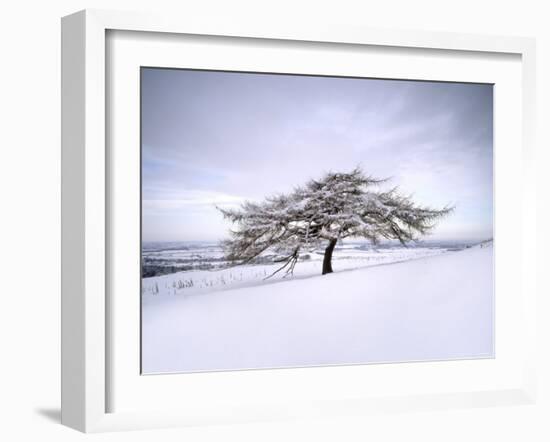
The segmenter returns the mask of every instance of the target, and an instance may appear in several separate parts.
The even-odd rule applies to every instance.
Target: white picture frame
[[[342,26],[294,26],[243,22],[220,23],[199,20],[194,17],[161,17],[148,14],[87,10],[63,18],[62,25],[62,351],[62,424],[86,432],[281,419],[292,417],[328,416],[370,413],[534,403],[535,397],[535,315],[536,294],[535,271],[535,205],[536,191],[534,169],[535,44],[533,39],[524,38],[350,28]],[[264,404],[242,403],[235,397],[228,412],[205,408],[192,413],[182,407],[158,411],[109,411],[108,396],[113,386],[108,374],[112,358],[108,337],[111,318],[108,299],[109,282],[108,278],[110,230],[106,227],[112,203],[109,191],[106,121],[108,116],[106,71],[107,55],[106,34],[110,31],[136,31],[172,34],[279,40],[290,42],[335,43],[343,45],[374,45],[379,47],[420,48],[447,51],[468,51],[482,57],[487,53],[509,54],[521,57],[521,158],[523,163],[521,197],[522,211],[517,215],[521,225],[520,259],[521,265],[521,317],[518,323],[522,326],[521,380],[506,388],[480,388],[474,391],[416,394],[391,394],[374,397],[350,397],[333,387],[330,397],[298,402],[279,398],[271,403],[268,396]],[[252,373],[241,372],[240,378],[258,377]],[[270,370],[263,370],[261,382],[268,378]],[[338,376],[338,368],[334,366],[332,376]],[[164,383],[176,382],[174,377]],[[507,173],[497,169],[496,174]]]

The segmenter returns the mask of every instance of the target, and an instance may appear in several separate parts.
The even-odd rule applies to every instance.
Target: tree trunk
[[[332,239],[329,243],[325,250],[324,258],[323,263],[322,274],[332,273],[333,272],[332,265],[332,255],[337,241],[336,239]]]

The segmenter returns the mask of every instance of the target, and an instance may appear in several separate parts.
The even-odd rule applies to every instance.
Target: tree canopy
[[[331,257],[337,241],[347,238],[366,238],[376,245],[382,240],[397,240],[404,244],[416,240],[422,235],[428,234],[435,226],[438,219],[450,213],[454,207],[448,206],[438,209],[417,205],[413,202],[412,197],[401,194],[396,186],[386,191],[380,189],[380,185],[386,183],[389,179],[378,179],[367,175],[358,167],[348,173],[330,172],[317,180],[311,180],[302,186],[295,187],[292,192],[268,197],[262,202],[244,202],[239,209],[217,209],[237,227],[230,231],[230,239],[223,242],[226,258],[237,264],[243,264],[253,260],[267,250],[273,250],[286,256],[281,261],[288,272],[292,272],[301,252],[315,250],[326,244],[323,274],[332,272]]]

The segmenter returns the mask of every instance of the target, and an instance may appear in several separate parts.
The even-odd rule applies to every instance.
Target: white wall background
[[[48,2],[33,0],[12,0],[0,9],[0,185],[0,439],[10,441],[43,439],[61,441],[83,440],[86,436],[59,425],[60,287],[60,17],[86,7],[134,10],[166,10],[173,13],[224,16],[245,15],[251,20],[268,17],[275,22],[289,20],[347,23],[380,27],[535,36],[538,40],[539,118],[539,202],[548,201],[549,136],[547,126],[550,119],[550,29],[544,1],[527,0],[510,2],[470,0],[447,2],[432,0],[357,1],[347,0],[329,2],[302,0],[233,1],[213,0],[176,1],[162,0],[56,0]],[[372,416],[311,422],[296,422],[94,435],[94,440],[108,441],[185,440],[211,441],[224,440],[382,440],[462,441],[466,440],[533,441],[549,440],[550,390],[549,300],[542,298],[539,307],[541,392],[539,405],[492,409]],[[540,203],[539,234],[539,254],[540,276],[544,275],[542,251],[549,241],[542,237],[542,226],[549,224],[549,210]],[[544,293],[550,294],[548,281],[539,281]]]

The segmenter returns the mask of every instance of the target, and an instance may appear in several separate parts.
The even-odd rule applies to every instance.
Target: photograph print
[[[146,374],[494,358],[493,231],[493,86],[488,84],[401,80],[141,67],[141,372]]]

